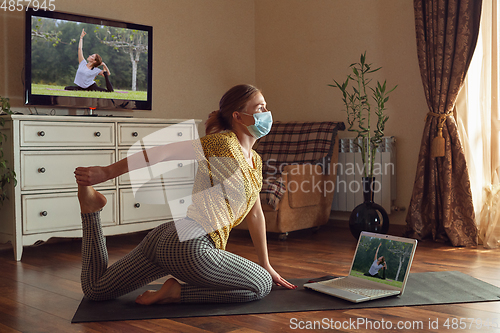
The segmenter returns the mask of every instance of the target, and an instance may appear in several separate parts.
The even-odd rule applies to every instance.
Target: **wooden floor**
[[[378,329],[366,330],[362,325],[353,330],[353,326],[338,331],[345,332],[371,331],[384,332],[442,332],[446,331],[477,332],[500,332],[498,328],[475,328],[478,322],[496,318],[496,323],[500,326],[500,302],[494,302],[454,305],[445,305],[368,309],[304,312],[276,314],[205,317],[168,320],[154,320],[74,324],[70,322],[82,298],[80,283],[80,239],[24,248],[22,262],[14,262],[12,249],[0,249],[0,332],[276,332],[299,331],[298,324],[306,325],[308,321],[349,322],[367,320],[378,326],[389,321],[395,326],[400,320],[408,329]],[[269,235],[269,246],[271,262],[277,271],[286,278],[307,278],[318,277],[328,274],[346,274],[356,245],[355,241],[343,223],[333,221],[316,233],[308,230],[292,233],[286,242],[278,241],[276,235]],[[430,242],[419,242],[411,272],[457,270],[500,287],[499,250],[453,248],[448,245]],[[134,247],[143,238],[144,232],[131,235],[108,237],[107,241],[111,262],[115,261]],[[248,232],[234,230],[227,249],[255,261],[256,259]],[[461,330],[457,327],[461,317],[466,324],[466,329]],[[436,323],[436,319],[440,325],[435,329],[429,329],[429,322]],[[450,325],[448,330],[444,325],[447,320]],[[393,229],[388,233],[399,234]],[[451,325],[456,322],[455,330]]]

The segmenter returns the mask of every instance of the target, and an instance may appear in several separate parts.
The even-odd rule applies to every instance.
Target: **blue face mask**
[[[255,113],[254,114],[242,113],[251,116],[253,116],[255,123],[252,125],[247,126],[247,128],[254,138],[258,139],[266,135],[270,132],[272,125],[273,121],[271,111]]]

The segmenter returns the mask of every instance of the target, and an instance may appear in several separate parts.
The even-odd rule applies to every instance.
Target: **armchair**
[[[336,172],[336,166],[338,159],[338,148],[337,131],[346,129],[343,122],[275,122],[269,134],[258,141],[255,149],[263,159],[263,187],[261,191],[261,201],[266,220],[266,228],[268,232],[279,233],[282,240],[286,239],[288,232],[320,226],[326,224],[329,218],[335,188]],[[243,229],[249,229],[245,220],[235,228]]]

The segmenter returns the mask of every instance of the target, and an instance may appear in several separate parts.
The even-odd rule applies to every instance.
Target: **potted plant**
[[[388,89],[385,81],[381,84],[378,80],[374,86],[370,75],[381,69],[381,66],[372,70],[372,64],[366,63],[366,52],[361,55],[359,62],[350,65],[352,73],[347,76],[346,80],[340,83],[334,80],[334,84],[328,85],[340,90],[342,94],[342,100],[346,108],[347,115],[348,131],[357,133],[355,143],[361,152],[363,167],[363,177],[362,182],[363,186],[364,202],[355,208],[351,214],[350,221],[351,232],[357,239],[361,230],[386,233],[388,229],[388,216],[383,208],[373,202],[373,189],[375,156],[384,134],[385,125],[389,117],[384,114],[385,105],[389,99],[389,95],[398,86]]]
[[[3,205],[4,200],[8,199],[6,187],[7,184],[13,182],[14,186],[18,185],[17,184],[16,175],[14,171],[9,168],[5,159],[2,144],[6,141],[7,137],[5,134],[0,132],[0,204]],[[1,111],[0,113],[0,125],[2,128],[5,124],[5,119],[1,115],[10,114],[14,114],[10,109],[9,99],[0,96]]]

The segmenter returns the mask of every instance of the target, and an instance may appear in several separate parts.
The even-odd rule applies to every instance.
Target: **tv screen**
[[[51,11],[28,9],[26,13],[25,104],[30,105],[75,108],[91,108],[99,110],[151,110],[152,102],[152,27],[143,25]]]

